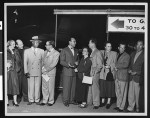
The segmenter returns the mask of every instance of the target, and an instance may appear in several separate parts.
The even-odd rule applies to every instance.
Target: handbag
[[[92,84],[92,77],[84,76],[82,82],[83,83],[88,84]]]
[[[109,81],[114,81],[113,75],[110,68],[109,67],[109,72],[107,73],[106,80]]]

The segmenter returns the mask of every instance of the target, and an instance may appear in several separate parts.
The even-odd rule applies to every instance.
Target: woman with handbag
[[[100,74],[100,96],[102,99],[100,106],[101,107],[105,106],[106,101],[105,98],[107,98],[107,101],[106,108],[109,109],[111,105],[111,98],[114,97],[115,97],[115,85],[114,80],[115,68],[115,64],[117,56],[117,52],[111,51],[112,47],[111,43],[110,42],[106,42],[105,45],[105,50],[101,50],[102,53],[104,58],[104,62],[103,67]]]
[[[77,66],[77,70],[75,70],[79,73],[77,75],[76,86],[75,101],[78,103],[82,103],[78,106],[81,108],[86,108],[87,106],[87,101],[88,87],[89,85],[85,83],[82,83],[84,75],[85,76],[90,76],[90,72],[92,63],[88,55],[89,55],[89,49],[86,47],[84,47],[82,53],[83,57],[80,62],[78,68]]]
[[[12,95],[13,97],[13,102],[12,100],[13,106],[19,107],[17,106],[19,106],[17,102],[17,95],[19,95],[19,84],[17,72],[19,72],[21,67],[20,68],[18,61],[19,63],[19,56],[16,51],[15,48],[15,42],[14,40],[10,40],[9,42],[8,40],[7,55],[7,95]],[[9,106],[8,102],[7,105],[8,106]]]

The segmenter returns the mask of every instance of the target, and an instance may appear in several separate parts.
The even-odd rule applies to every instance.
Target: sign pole
[[[107,41],[109,41],[109,37],[108,24],[108,18],[110,15],[108,13],[107,17],[106,28],[107,37]]]
[[[56,18],[55,31],[55,46],[56,48],[57,36],[57,15],[56,13]]]

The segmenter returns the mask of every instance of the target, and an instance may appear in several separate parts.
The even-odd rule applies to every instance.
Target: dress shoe
[[[98,109],[100,107],[98,106],[94,106],[93,109]]]
[[[33,102],[28,102],[27,105],[29,105],[33,104]]]
[[[139,109],[136,109],[137,114],[139,111]]]
[[[133,112],[131,111],[130,111],[127,109],[123,112]]]
[[[69,104],[78,105],[80,104],[76,101],[72,101],[73,102],[69,102],[71,103]]]
[[[14,106],[19,107],[18,103],[16,103],[18,104],[14,103],[14,101],[12,101],[13,105]]]
[[[28,102],[28,99],[23,99],[24,102]]]
[[[114,110],[119,110],[119,107],[115,107]]]
[[[40,107],[41,106],[47,105],[44,103],[40,103]]]
[[[54,104],[48,103],[47,106],[52,106]]]
[[[108,109],[112,106],[111,105],[110,103],[106,105],[106,109]]]
[[[117,111],[119,112],[123,112],[125,110],[118,109]]]
[[[40,102],[36,102],[36,105],[40,105],[41,103]]]
[[[105,106],[105,103],[101,103],[99,107],[101,107]]]
[[[67,107],[69,107],[69,103],[68,102],[64,102],[64,105]]]

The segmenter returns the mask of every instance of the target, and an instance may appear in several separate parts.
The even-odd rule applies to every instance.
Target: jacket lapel
[[[140,58],[141,60],[141,58],[144,53],[143,50],[136,60],[135,63],[133,62],[134,65]],[[135,59],[135,56],[134,57]],[[133,58],[133,60],[134,60],[134,59]]]
[[[68,51],[72,57],[73,58],[74,57],[72,52],[68,46],[67,49]],[[74,50],[74,52],[75,52],[75,51]]]
[[[91,57],[95,57],[94,56],[97,50],[96,48],[91,54],[90,58]]]
[[[121,59],[122,61],[122,59],[126,54],[126,52],[124,52],[119,58],[117,62],[119,62]],[[119,54],[118,55],[119,57]]]

